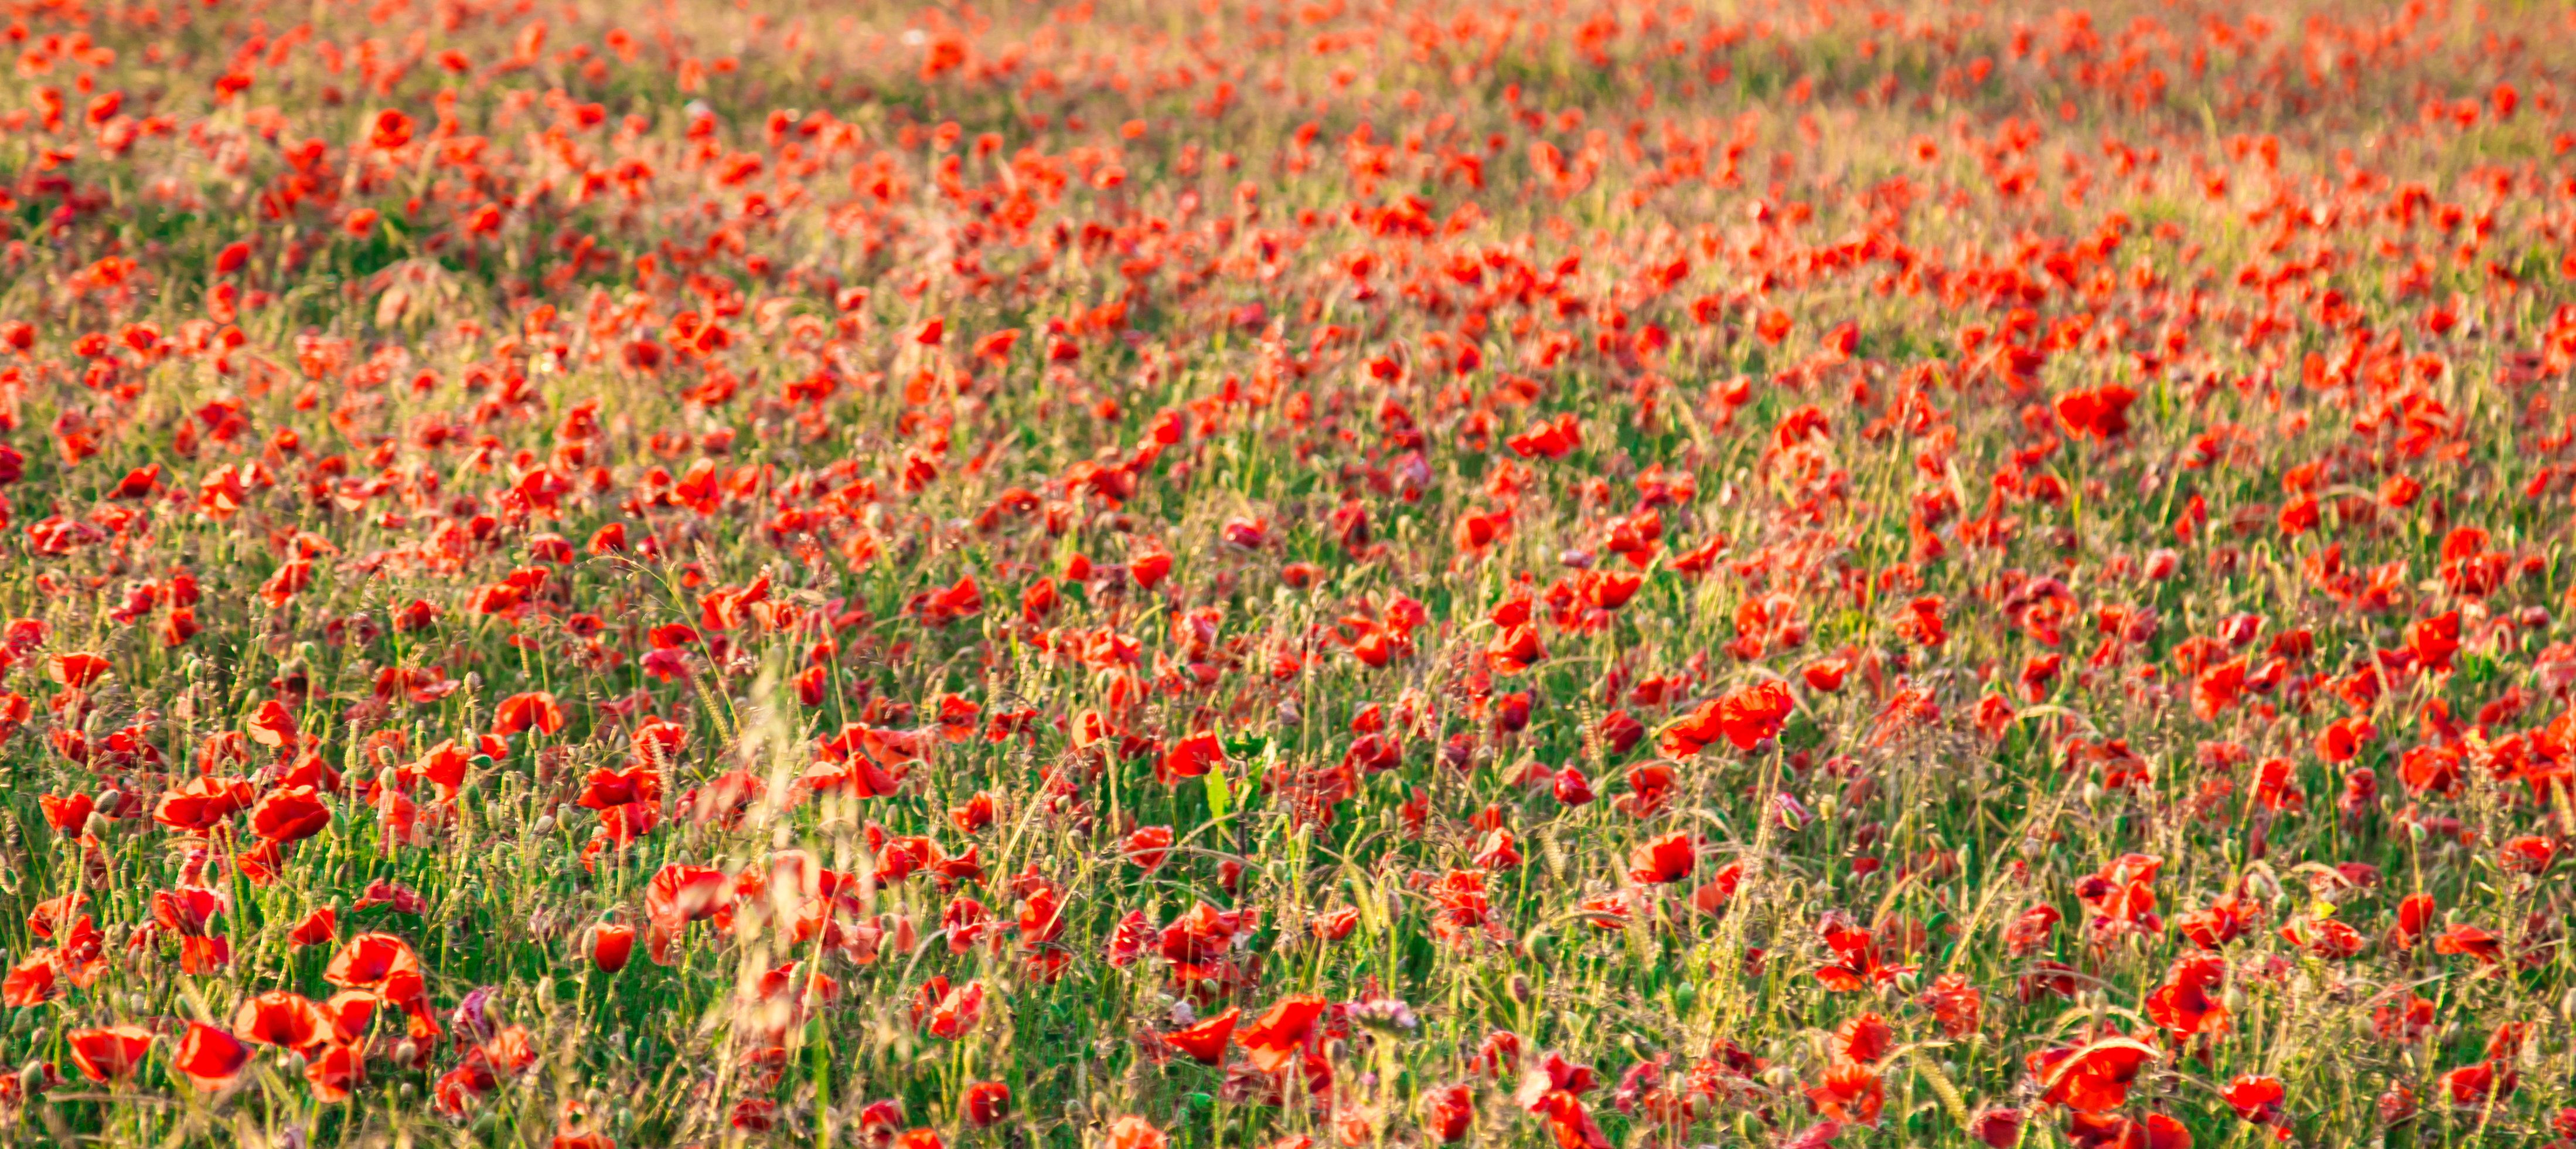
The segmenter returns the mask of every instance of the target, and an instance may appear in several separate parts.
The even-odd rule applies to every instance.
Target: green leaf
[[[1219,763],[1213,766],[1204,777],[1212,819],[1223,819],[1228,813],[1230,798],[1223,765]]]

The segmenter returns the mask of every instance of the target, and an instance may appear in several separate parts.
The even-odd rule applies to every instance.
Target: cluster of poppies
[[[1962,5],[1282,2],[816,11],[755,1],[617,10],[413,0],[276,8],[178,0],[16,10],[0,104],[0,568],[0,1011],[0,1125],[58,1140],[176,1143],[257,1125],[279,1143],[552,1136],[557,1149],[724,1143],[1255,1145],[1890,1143],[2575,1142],[2565,873],[2576,841],[2576,589],[2556,554],[2576,496],[2576,150],[2563,13],[2464,6]]]

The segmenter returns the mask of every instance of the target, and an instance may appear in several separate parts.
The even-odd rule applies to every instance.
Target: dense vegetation
[[[46,0],[10,5],[0,144],[1,619],[0,1140],[72,1145],[1422,1146],[2576,1144],[2576,960],[2566,944],[2576,773],[2569,508],[2576,495],[2575,19],[2549,5],[2144,4],[1102,2],[1052,6]]]

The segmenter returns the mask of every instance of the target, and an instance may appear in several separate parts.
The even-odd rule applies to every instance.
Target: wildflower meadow
[[[2576,1147],[2576,708],[2576,13],[2539,2],[1780,0],[940,0],[9,0],[0,142],[0,1143],[61,1146],[1033,1149]]]

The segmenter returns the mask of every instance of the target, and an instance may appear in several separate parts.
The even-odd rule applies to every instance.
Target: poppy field
[[[868,1149],[2576,1146],[2576,856],[2576,106],[2576,17],[2551,4],[1908,0],[1091,0],[1059,5],[506,0],[12,0],[0,141],[0,1143],[132,1146],[864,1146]]]

